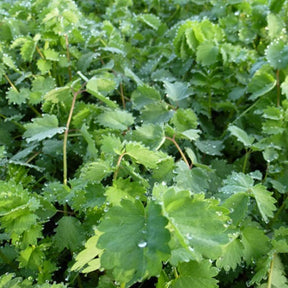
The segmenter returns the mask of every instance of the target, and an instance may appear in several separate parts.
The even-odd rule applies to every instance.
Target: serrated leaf
[[[56,51],[52,49],[47,49],[43,51],[45,58],[46,59],[52,61],[59,61],[59,53]]]
[[[84,124],[81,128],[80,131],[83,137],[86,141],[88,145],[87,148],[87,153],[92,159],[96,160],[98,155],[98,152],[95,146],[95,142],[91,135],[90,135],[88,131],[88,127]]]
[[[138,16],[141,21],[142,21],[149,26],[155,30],[159,30],[158,29],[161,24],[160,18],[153,14],[140,14],[142,15]]]
[[[241,231],[241,243],[243,244],[244,250],[243,249],[244,258],[247,264],[249,264],[263,256],[267,254],[270,248],[269,242],[270,244],[270,242],[269,238],[265,235],[264,230],[258,227],[257,223],[249,222],[248,221],[242,226]]]
[[[284,26],[284,24],[282,18],[281,19],[280,15],[276,15],[272,13],[270,13],[269,15],[268,13],[267,20],[268,25],[269,37],[272,38],[279,37]]]
[[[203,153],[214,156],[220,156],[222,155],[221,151],[223,150],[224,146],[222,141],[218,140],[197,140],[195,143],[196,147]]]
[[[80,177],[88,181],[94,182],[97,183],[101,182],[104,178],[111,174],[113,170],[112,171],[111,165],[103,160],[98,160],[98,161],[87,163],[84,166],[81,170],[81,172]]]
[[[198,288],[218,288],[217,282],[219,281],[214,278],[218,273],[217,268],[213,267],[209,260],[204,260],[200,262],[192,261],[188,263],[181,263],[178,268],[179,274],[180,274],[178,278],[172,282],[172,288],[185,288],[189,287]]]
[[[64,127],[58,127],[58,120],[56,116],[54,115],[50,115],[46,114],[41,118],[36,118],[32,119],[32,123],[25,124],[26,131],[25,131],[23,135],[26,139],[27,142],[29,143],[33,141],[40,141],[47,138],[51,138],[57,134],[60,134],[64,132],[66,128]]]
[[[228,208],[230,212],[230,215],[229,215],[232,220],[234,225],[237,226],[247,215],[248,208],[249,198],[247,194],[242,192],[238,192],[237,194],[232,195],[223,203],[223,207]],[[229,192],[232,194],[233,190]]]
[[[84,229],[81,225],[81,223],[77,218],[69,216],[63,216],[57,223],[57,227],[55,230],[56,233],[54,237],[55,245],[58,251],[62,251],[65,247],[71,251],[75,251],[80,247],[82,246],[82,242],[85,238]]]
[[[273,240],[272,238],[272,243],[273,247],[277,253],[288,253],[288,228],[281,226],[279,229],[275,230]]]
[[[123,110],[104,110],[97,118],[97,122],[105,127],[106,127],[119,130],[125,130],[134,123],[134,118],[131,113],[128,112]]]
[[[173,112],[169,110],[168,109],[167,104],[166,104],[162,102],[158,103],[153,103],[146,105],[142,111],[142,115],[141,118],[143,121],[144,122],[155,124],[160,124],[168,122],[173,115]]]
[[[206,41],[202,43],[197,47],[196,57],[197,61],[203,65],[206,66],[214,64],[218,61],[219,48],[211,41]]]
[[[266,54],[268,62],[272,65],[273,68],[278,69],[283,69],[287,68],[288,64],[288,45],[284,45],[286,44],[281,40],[279,42],[278,38],[277,40],[273,42],[267,47]]]
[[[41,74],[47,74],[52,68],[52,63],[50,61],[40,58],[42,59],[38,59],[37,64],[38,69],[40,70]]]
[[[20,91],[18,91],[14,89],[10,88],[6,95],[7,100],[8,98],[8,103],[16,105],[14,104],[20,105],[25,103],[28,98],[29,100],[30,93],[29,89],[25,88],[21,88]]]
[[[138,86],[136,90],[132,92],[131,99],[135,108],[135,109],[139,110],[146,105],[157,102],[161,100],[161,96],[159,92],[154,88],[147,85],[140,85],[142,86]]]
[[[173,116],[170,121],[173,123],[176,129],[176,132],[182,132],[193,129],[196,129],[198,125],[198,119],[194,111],[190,109],[185,109],[179,108]]]
[[[251,100],[255,100],[261,96],[263,96],[274,88],[276,84],[275,78],[269,73],[261,70],[256,72],[248,85],[248,89],[247,91],[253,94],[248,98]]]
[[[123,148],[120,138],[117,137],[113,135],[103,135],[101,141],[101,151],[107,154],[118,154],[120,155]]]
[[[177,231],[176,236],[181,244],[182,248],[186,249],[186,253],[192,255],[196,259],[200,260],[202,256],[212,259],[218,258],[222,252],[222,245],[228,243],[228,236],[224,224],[228,217],[223,214],[223,210],[217,205],[217,201],[212,201],[208,199],[204,199],[203,195],[196,194],[191,197],[189,191],[181,191],[177,192],[173,189],[168,189],[159,196],[155,195],[158,201],[163,202],[162,207],[164,215],[169,221],[169,225],[173,231]]]
[[[167,156],[162,154],[162,153],[154,151],[152,151],[138,143],[127,143],[126,145],[125,154],[129,155],[131,157],[136,160],[136,162],[141,164],[148,168],[156,168],[158,163],[159,162],[164,159],[168,157]]]
[[[20,268],[24,268],[24,267],[29,269],[36,270],[36,271],[42,266],[43,260],[46,257],[41,249],[41,247],[30,246],[23,250],[21,251],[18,259],[19,261],[19,266]]]
[[[37,42],[36,42],[31,39],[26,39],[26,40],[21,48],[21,55],[24,61],[31,62],[33,58],[33,55],[35,51]]]
[[[174,102],[180,101],[190,96],[193,92],[191,88],[185,83],[181,82],[177,82],[171,83],[167,81],[163,81],[165,89],[166,95],[166,96]]]
[[[229,243],[223,246],[223,254],[216,262],[217,267],[222,268],[227,272],[232,269],[233,270],[235,270],[238,265],[240,264],[243,256],[243,246],[241,243],[240,239],[237,238],[239,237],[233,237],[229,242]]]
[[[231,175],[230,175],[223,181],[224,185],[221,189],[221,192],[228,194],[231,194],[245,192],[252,188],[254,184],[254,180],[250,176],[243,173],[238,173],[233,171]]]
[[[85,249],[80,252],[75,258],[76,262],[74,264],[71,268],[72,271],[78,271],[82,270],[83,273],[89,273],[87,272],[83,272],[83,268],[87,270],[87,265],[90,269],[90,272],[101,269],[100,268],[100,262],[98,266],[95,262],[92,262],[94,258],[95,258],[101,255],[103,251],[96,246],[100,235],[98,231],[97,231],[96,235],[95,235],[88,239],[86,243],[85,244]],[[98,257],[98,261],[100,261]]]
[[[137,199],[145,201],[145,193],[146,191],[144,187],[140,184],[136,182],[131,182],[129,178],[125,179],[120,178],[118,179],[113,181],[113,186],[108,187],[105,193],[107,197],[107,201],[113,205],[113,206],[120,205],[122,199],[130,200],[132,202],[136,201]]]
[[[168,260],[169,252],[168,242],[170,238],[169,232],[165,228],[167,221],[161,214],[161,210],[160,206],[148,201],[147,205],[144,209],[142,202],[138,201],[134,202],[123,200],[120,206],[112,207],[107,213],[105,218],[99,226],[99,230],[103,232],[98,241],[98,247],[104,250],[101,260],[101,266],[106,269],[111,270],[116,280],[122,283],[132,284],[145,278],[155,276],[161,272],[162,266],[162,261]]]
[[[252,188],[251,191],[254,196],[259,210],[262,217],[265,222],[268,222],[268,218],[272,218],[273,216],[273,211],[275,211],[277,206],[273,205],[277,202],[275,198],[271,197],[272,193],[267,190],[266,187],[260,184],[258,184]]]
[[[164,133],[163,128],[159,125],[148,124],[144,124],[140,127],[136,127],[136,130],[133,130],[132,133],[131,137],[133,141],[138,141],[142,143],[146,146],[151,148],[152,149],[156,149],[162,142],[164,137]]]
[[[249,136],[244,130],[234,125],[230,125],[228,128],[228,129],[233,136],[237,137],[237,140],[241,142],[245,147],[249,147],[253,144],[254,140],[254,138],[253,136]]]
[[[177,164],[175,172],[176,173],[175,180],[176,182],[178,187],[182,189],[191,191],[193,193],[202,193],[208,190],[209,185],[208,181],[209,177],[206,171],[201,168],[196,167],[192,169],[186,165],[183,161],[179,161]]]

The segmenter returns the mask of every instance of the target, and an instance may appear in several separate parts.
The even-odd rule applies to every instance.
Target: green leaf
[[[246,192],[253,187],[254,183],[254,180],[250,176],[243,173],[238,173],[233,171],[230,176],[229,176],[223,181],[224,185],[221,189],[220,191],[227,194],[233,194],[237,193]]]
[[[57,250],[61,251],[65,248],[69,249],[71,251],[75,251],[82,246],[82,241],[84,241],[85,237],[84,230],[82,226],[81,227],[81,223],[77,218],[69,216],[63,216],[57,223],[57,227],[55,230],[56,233],[54,237],[55,245],[56,246]]]
[[[243,244],[244,248],[243,253],[244,251],[244,258],[247,264],[251,264],[254,261],[267,254],[270,249],[270,243],[269,239],[264,233],[263,229],[259,228],[257,224],[252,222],[251,222],[246,221],[241,228],[241,243]]]
[[[218,272],[217,268],[213,267],[209,260],[204,260],[200,262],[192,261],[188,263],[181,263],[178,268],[179,274],[180,274],[178,278],[172,282],[172,288],[185,288],[189,287],[198,288],[216,288],[219,286],[217,285],[218,281],[213,277],[217,276]]]
[[[163,81],[165,89],[166,95],[166,96],[174,102],[180,101],[190,96],[193,92],[191,88],[185,83],[181,82],[177,82],[171,83],[167,81]]]
[[[47,74],[52,68],[52,64],[51,62],[41,58],[42,59],[38,59],[37,64],[37,66],[40,71],[42,75]]]
[[[87,163],[84,166],[81,170],[81,172],[80,177],[84,179],[85,180],[97,183],[101,182],[104,178],[111,174],[113,170],[111,166],[108,162],[106,162],[103,160],[98,160],[98,161]]]
[[[44,258],[45,260],[45,256],[40,246],[36,247],[34,246],[30,246],[23,250],[21,251],[18,259],[19,261],[19,267],[22,268],[26,268],[34,270],[38,271],[37,270],[42,266],[43,260]]]
[[[125,179],[120,178],[118,179],[113,181],[113,186],[108,187],[105,193],[107,197],[107,201],[113,205],[113,206],[120,205],[121,201],[121,200],[126,199],[131,201],[132,202],[136,201],[137,199],[145,201],[145,194],[146,190],[145,189],[142,185],[137,182],[131,182],[129,178]]]
[[[131,137],[133,141],[138,141],[142,143],[147,147],[149,147],[152,149],[156,149],[162,142],[164,138],[164,133],[163,128],[159,125],[148,124],[144,124],[140,127],[136,127],[136,130],[133,130],[131,134],[132,134]]]
[[[197,140],[195,143],[196,147],[203,153],[214,156],[220,156],[222,155],[221,150],[223,150],[224,146],[222,141],[218,140]]]
[[[235,270],[237,266],[241,264],[242,259],[243,255],[243,246],[240,240],[239,238],[238,240],[237,233],[235,233],[236,235],[232,238],[228,244],[224,245],[223,250],[223,255],[219,258],[217,259],[216,263],[217,267],[222,268],[227,272],[232,269],[233,270]]]
[[[125,130],[134,123],[134,118],[131,113],[128,112],[123,110],[104,110],[97,118],[98,123],[104,126],[104,127],[108,127],[114,129],[121,130]]]
[[[174,232],[182,247],[186,250],[186,254],[191,255],[199,260],[203,256],[212,259],[216,259],[222,254],[222,245],[228,243],[228,237],[225,226],[226,221],[228,218],[223,214],[223,210],[218,206],[218,202],[208,199],[204,199],[204,195],[196,194],[191,197],[188,191],[176,191],[173,189],[167,189],[159,195],[155,195],[156,199],[161,202],[164,215],[169,221],[169,227]]]
[[[123,148],[120,138],[117,137],[113,135],[103,135],[101,141],[101,151],[107,154],[116,154],[120,155]]]
[[[137,17],[143,22],[155,30],[159,30],[158,29],[161,24],[161,22],[160,18],[153,14],[141,14],[141,15]]]
[[[211,41],[206,41],[202,43],[197,47],[196,57],[197,61],[203,65],[206,66],[214,64],[218,61],[219,48]]]
[[[98,152],[95,146],[95,142],[91,135],[90,135],[88,131],[88,127],[84,124],[82,126],[80,131],[83,137],[86,141],[88,145],[87,148],[87,153],[92,159],[96,160],[98,155]]]
[[[85,249],[83,250],[77,255],[75,259],[76,261],[71,268],[72,271],[80,271],[84,273],[88,273],[96,270],[100,270],[100,260],[101,259],[97,258],[99,262],[97,265],[95,262],[92,262],[94,258],[98,257],[102,254],[102,250],[96,247],[100,235],[98,231],[97,230],[95,235],[90,238],[89,238],[85,244]],[[89,269],[89,271],[86,270]]]
[[[268,218],[272,218],[273,216],[273,211],[277,210],[275,205],[274,205],[277,201],[271,196],[272,194],[271,192],[267,191],[266,187],[260,184],[258,184],[252,188],[251,191],[254,196],[259,210],[262,217],[265,222],[268,222]]]
[[[91,94],[107,105],[108,107],[112,108],[116,108],[118,107],[117,103],[114,102],[109,99],[105,94],[112,92],[116,87],[116,83],[113,79],[97,78],[92,78],[87,82],[86,86],[87,92]]]
[[[267,19],[268,25],[269,37],[273,39],[273,38],[277,38],[281,34],[283,27],[284,29],[284,24],[282,19],[280,15],[276,15],[271,13],[269,15],[268,13]]]
[[[142,86],[138,86],[136,90],[132,92],[131,99],[135,108],[135,109],[139,110],[145,106],[149,104],[151,104],[157,102],[161,100],[161,96],[159,92],[154,88],[147,85],[140,85]]]
[[[6,95],[9,104],[14,104],[20,105],[25,103],[28,98],[29,100],[30,93],[29,89],[25,88],[21,88],[20,91],[18,91],[14,89],[10,88],[7,93]]]
[[[168,157],[164,153],[152,151],[147,148],[144,146],[138,143],[127,143],[126,145],[125,154],[126,154],[133,158],[138,163],[143,165],[148,168],[156,168],[158,163],[162,160],[166,159]]]
[[[169,252],[168,242],[170,238],[169,232],[165,228],[167,221],[161,214],[161,210],[160,206],[148,201],[147,205],[145,209],[140,201],[131,202],[123,199],[120,206],[112,207],[107,213],[105,218],[99,226],[99,230],[103,232],[98,241],[98,247],[104,250],[101,260],[101,266],[106,269],[112,270],[115,279],[121,283],[126,283],[130,285],[143,279],[158,275],[161,271],[162,267],[162,261],[168,260]]]
[[[230,125],[228,128],[228,129],[233,136],[237,137],[237,140],[241,142],[246,147],[251,147],[254,141],[254,137],[253,136],[249,136],[244,130],[234,125]]]
[[[287,75],[285,79],[281,84],[281,88],[282,94],[283,94],[287,97],[285,98],[288,99],[288,77]]]
[[[272,243],[273,247],[277,253],[288,253],[288,228],[281,226],[280,228],[275,230],[274,232],[274,236],[272,240]]]
[[[247,91],[253,94],[248,98],[251,100],[255,100],[260,97],[264,95],[270,91],[275,87],[276,83],[274,76],[267,72],[260,70],[258,70],[254,75],[249,84],[248,85],[248,89]]]
[[[52,61],[59,61],[59,53],[56,51],[52,49],[47,49],[43,51],[45,58],[46,59]]]
[[[209,177],[206,171],[201,168],[197,167],[190,169],[183,161],[179,161],[177,164],[175,172],[176,173],[175,180],[176,182],[178,187],[182,189],[191,191],[193,193],[202,193],[208,190],[209,185],[208,181]]]
[[[23,135],[26,139],[27,142],[29,143],[33,141],[40,141],[47,138],[51,138],[57,134],[60,134],[64,132],[66,128],[64,127],[58,127],[58,120],[56,116],[54,115],[50,115],[46,114],[41,118],[36,118],[32,119],[32,123],[25,124],[24,126],[26,130]]]
[[[142,115],[141,120],[142,118],[143,122],[155,124],[161,124],[169,121],[172,116],[173,116],[173,112],[169,110],[166,104],[162,102],[158,103],[153,103],[146,105],[142,111]]]
[[[266,56],[268,61],[272,66],[275,69],[283,69],[287,68],[288,64],[288,45],[285,45],[285,42],[281,40],[277,39],[277,40],[273,42],[267,47],[266,52]],[[270,86],[272,83],[272,76],[270,76],[270,82]],[[266,77],[267,81],[268,79],[268,74]],[[262,82],[264,79],[262,80],[261,78]]]
[[[185,109],[179,108],[173,116],[171,120],[170,120],[174,125],[176,129],[177,132],[183,132],[188,130],[191,131],[191,129],[196,129],[198,125],[198,120],[196,115],[194,111],[190,109]]]

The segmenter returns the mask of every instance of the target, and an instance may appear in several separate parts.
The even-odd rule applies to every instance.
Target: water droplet
[[[140,248],[145,248],[147,246],[147,242],[143,240],[139,242],[137,246]]]

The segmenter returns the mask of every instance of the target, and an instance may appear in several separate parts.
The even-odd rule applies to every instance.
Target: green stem
[[[269,275],[267,284],[267,288],[271,288],[272,286],[272,273],[274,266],[274,260],[275,254],[274,254],[271,261]]]
[[[66,124],[66,128],[64,133],[63,146],[63,181],[64,185],[67,185],[67,148],[68,134],[70,125],[72,118],[73,113],[76,101],[77,96],[82,92],[81,90],[82,86],[77,92],[73,92],[73,98],[69,114],[68,119]]]
[[[125,288],[126,284],[127,283],[121,283],[120,286],[120,288]]]
[[[14,91],[15,90],[17,92],[19,92],[15,85],[13,83],[5,73],[4,72],[4,76],[5,78],[8,82]]]
[[[249,156],[251,152],[250,150],[246,150],[246,152],[243,165],[242,172],[245,173],[247,167],[247,163],[249,158]]]
[[[120,92],[122,104],[124,111],[126,109],[126,105],[124,96],[123,85],[121,81],[120,86]]]
[[[208,112],[211,119],[212,114],[211,116],[212,112],[211,113],[212,107],[211,109],[212,105],[212,94],[210,88],[209,91],[208,98],[209,96],[208,101]]]

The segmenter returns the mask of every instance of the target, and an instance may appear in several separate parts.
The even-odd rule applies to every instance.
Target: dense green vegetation
[[[230,1],[206,0],[102,0],[96,1],[46,0],[4,1],[0,3],[0,168],[0,288],[49,287],[97,287],[102,288],[125,287],[188,288],[240,287],[288,288],[288,229],[287,225],[288,159],[288,1],[280,0]]]

